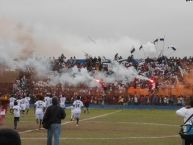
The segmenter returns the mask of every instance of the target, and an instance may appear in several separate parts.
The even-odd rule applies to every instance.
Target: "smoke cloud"
[[[95,38],[90,36],[86,37],[81,37],[81,36],[63,33],[56,29],[50,29],[48,32],[48,28],[44,27],[41,25],[27,26],[26,24],[1,18],[0,21],[0,64],[6,66],[11,69],[15,70],[17,69],[26,70],[30,68],[33,68],[38,77],[49,78],[50,81],[49,84],[52,85],[60,83],[63,84],[77,85],[83,83],[89,86],[96,86],[100,85],[96,82],[96,78],[108,83],[121,81],[125,83],[133,80],[137,75],[137,73],[135,69],[131,67],[127,69],[121,65],[115,62],[110,65],[111,69],[114,73],[110,76],[100,72],[94,74],[96,75],[94,76],[84,68],[80,69],[74,67],[69,70],[65,70],[61,73],[56,73],[51,70],[51,61],[48,57],[56,57],[62,54],[68,57],[73,56],[77,56],[84,59],[84,54],[87,53],[92,56],[104,56],[108,58],[112,59],[116,53],[126,58],[130,55],[130,51],[133,47],[138,48],[141,44],[139,40],[132,39],[126,36],[119,38],[107,38],[109,39]],[[144,44],[144,50],[146,54],[150,54],[155,53],[155,49],[153,45],[149,42],[146,44]],[[136,56],[141,52],[136,49]]]

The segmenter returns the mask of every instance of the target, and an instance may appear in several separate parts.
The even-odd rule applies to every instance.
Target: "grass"
[[[175,110],[112,110],[92,109],[89,114],[81,114],[81,121],[79,126],[77,128],[74,121],[70,121],[70,111],[66,110],[67,115],[66,119],[62,122],[62,126],[61,145],[181,145],[181,140],[179,136],[178,137],[179,126],[182,122],[182,119],[176,116]],[[35,117],[33,112],[31,109],[29,115],[23,115],[20,119],[19,125],[17,130],[20,134],[22,141],[22,145],[46,145],[46,130],[42,129],[37,131],[38,126],[35,121]],[[7,112],[5,127],[13,128],[13,116]]]

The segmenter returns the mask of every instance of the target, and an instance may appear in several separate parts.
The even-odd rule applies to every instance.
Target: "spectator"
[[[49,121],[50,125],[47,131],[47,145],[52,145],[52,139],[54,136],[54,145],[59,145],[60,143],[61,127],[61,119],[64,119],[66,117],[66,113],[65,113],[64,109],[59,106],[58,99],[57,97],[53,97],[52,101],[52,105],[47,108],[43,119],[43,122],[48,121]]]
[[[21,140],[19,134],[14,130],[5,128],[1,128],[0,131],[0,145],[21,145]]]
[[[177,115],[183,117],[186,127],[191,126],[192,129],[192,127],[193,117],[189,119],[189,118],[193,113],[193,100],[191,97],[189,101],[188,99],[186,106],[181,108],[178,110],[176,112]],[[193,145],[193,133],[191,136],[186,138],[182,140],[184,145]],[[190,119],[189,120],[189,121],[186,120]]]

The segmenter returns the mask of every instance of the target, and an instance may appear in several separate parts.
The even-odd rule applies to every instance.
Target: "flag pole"
[[[146,54],[143,48],[143,52],[145,59],[147,58]]]
[[[162,54],[161,55],[163,56],[165,49],[165,36],[164,34],[164,38],[163,45]]]
[[[165,45],[165,34],[164,37],[163,37],[158,40],[163,41],[163,46],[161,50],[160,49],[160,53],[158,57],[162,57],[164,53]]]
[[[147,57],[144,49],[142,47],[143,51],[143,54],[146,60]]]
[[[160,39],[156,38],[153,43],[154,43],[156,51],[156,56],[158,54],[158,56],[156,57],[159,57],[160,53],[159,55],[158,52],[158,48],[156,44],[160,41],[158,40]]]
[[[169,52],[168,57],[171,57],[171,54],[175,53],[174,52],[174,51],[170,53]]]

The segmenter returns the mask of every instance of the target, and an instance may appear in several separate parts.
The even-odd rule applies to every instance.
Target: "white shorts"
[[[10,109],[13,109],[14,103],[10,103],[9,106]]]
[[[63,108],[65,108],[65,104],[61,103],[60,102],[60,107]]]
[[[20,106],[22,111],[24,111],[26,109],[26,105],[24,104],[23,104]]]
[[[80,118],[80,116],[81,112],[79,111],[75,111],[74,109],[73,113],[73,117],[76,118]]]
[[[36,119],[41,120],[43,120],[44,113],[37,113],[36,115]]]
[[[26,109],[29,109],[30,108],[30,104],[26,104]]]

